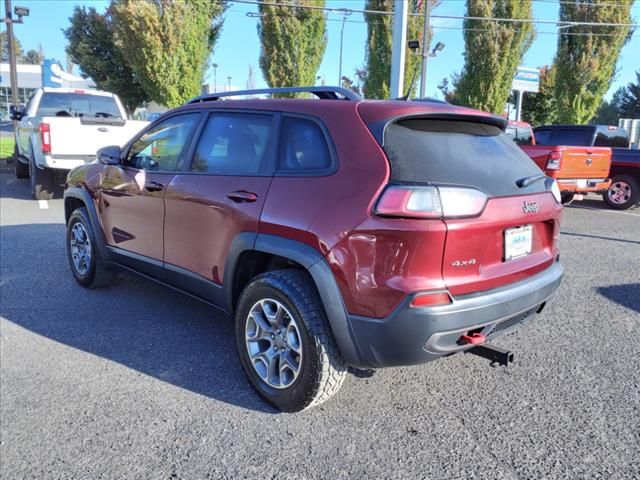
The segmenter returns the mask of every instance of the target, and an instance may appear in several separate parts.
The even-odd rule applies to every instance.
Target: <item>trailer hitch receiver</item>
[[[477,345],[472,348],[465,351],[465,353],[473,354],[490,360],[492,366],[509,366],[509,364],[514,362],[514,353],[494,346],[482,345]]]

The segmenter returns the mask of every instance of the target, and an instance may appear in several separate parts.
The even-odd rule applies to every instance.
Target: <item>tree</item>
[[[127,61],[139,82],[151,99],[163,105],[173,108],[200,94],[208,60],[222,27],[221,16],[226,7],[226,2],[219,0],[192,0],[188,2],[182,2],[167,0],[113,0],[112,8],[116,37],[116,43],[122,51],[126,52]]]
[[[513,79],[525,53],[533,41],[535,34],[531,23],[512,23],[496,21],[465,19],[464,24],[465,56],[465,64],[455,87],[457,103],[471,107],[502,114],[509,95]],[[467,0],[466,16],[523,19],[532,19],[532,0]]]
[[[615,91],[610,101],[604,100],[601,103],[597,111],[595,116],[591,119],[590,123],[594,124],[611,125],[617,125],[618,121],[621,116],[621,105],[622,97],[625,92],[625,87],[621,87]]]
[[[267,84],[271,87],[307,86],[315,84],[316,75],[322,60],[327,43],[326,26],[326,14],[321,10],[315,9],[284,7],[271,4],[259,4],[259,10],[261,17],[257,28],[261,46],[259,64]],[[324,0],[297,0],[293,2],[298,5],[324,7]]]
[[[38,44],[38,49],[31,49],[26,52],[23,57],[23,61],[25,64],[40,65],[42,64],[45,57],[44,50],[41,44]]]
[[[364,13],[367,24],[366,67],[367,76],[363,86],[364,93],[367,98],[388,98],[390,94],[391,63],[392,51],[393,15],[385,15],[370,13]],[[404,82],[405,94],[409,87],[409,83],[415,74],[414,87],[410,93],[413,97],[419,78],[418,70],[421,64],[421,52],[414,54],[408,49],[405,58]],[[407,40],[419,39],[422,47],[428,51],[432,35],[430,31],[425,43],[423,37],[423,21],[422,16],[410,16],[407,28]],[[366,0],[365,6],[366,10],[393,12],[394,0]],[[426,1],[410,0],[409,11],[416,13],[423,12]],[[438,3],[432,1],[432,5]]]
[[[636,71],[636,83],[629,83],[627,87],[622,90],[620,98],[619,111],[620,115],[624,118],[640,118],[640,71]]]
[[[1,57],[1,63],[8,63],[9,61],[8,43],[6,31],[0,31]],[[23,57],[23,48],[20,42],[14,34],[14,50],[16,57],[18,64]]]
[[[557,112],[554,95],[555,85],[556,71],[555,67],[544,66],[539,68],[540,76],[539,90],[537,93],[525,92],[522,105],[522,119],[534,126],[546,125],[555,123],[557,119]]]
[[[559,35],[555,64],[557,69],[557,78],[555,92],[558,111],[558,120],[563,123],[584,123],[590,120],[595,114],[614,77],[616,65],[621,49],[630,37],[630,27],[597,27],[576,25],[568,33]],[[607,0],[593,0],[589,2],[564,2],[560,4],[559,22],[621,23],[626,24],[633,23],[630,11],[634,0],[619,0],[614,6]]]
[[[90,77],[99,89],[116,93],[120,98],[129,114],[133,113],[136,108],[148,99],[144,89],[127,61],[127,56],[114,39],[114,29],[112,12],[109,8],[105,14],[99,14],[94,7],[88,8],[76,6],[70,19],[70,26],[63,31],[68,43],[66,48],[67,58],[67,68],[74,63],[80,66],[84,78]]]

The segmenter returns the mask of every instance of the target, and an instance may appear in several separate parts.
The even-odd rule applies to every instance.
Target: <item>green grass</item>
[[[0,159],[6,159],[10,158],[13,154],[14,144],[14,138],[3,135],[0,139]]]

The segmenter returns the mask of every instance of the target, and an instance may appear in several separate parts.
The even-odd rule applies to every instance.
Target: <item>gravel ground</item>
[[[263,403],[245,382],[235,355],[230,321],[206,305],[148,281],[123,275],[114,287],[89,292],[76,285],[67,267],[65,251],[62,200],[39,202],[27,199],[27,182],[0,174],[0,272],[0,475],[3,479],[226,478],[328,479],[375,478],[487,478],[577,478],[640,479],[640,355],[636,339],[640,338],[640,209],[621,213],[604,209],[600,200],[590,200],[565,209],[560,242],[567,276],[553,303],[534,322],[496,343],[516,352],[516,364],[508,369],[491,367],[482,358],[460,355],[418,367],[381,370],[361,379],[350,375],[338,396],[320,407],[300,414],[279,414]]]

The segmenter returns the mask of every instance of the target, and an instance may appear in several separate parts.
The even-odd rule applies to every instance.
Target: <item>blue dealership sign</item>
[[[60,63],[54,59],[44,59],[42,67],[42,85],[45,87],[58,87],[62,86],[63,81],[62,76],[63,69]]]
[[[527,92],[538,92],[539,88],[540,74],[538,69],[523,67],[518,67],[512,85],[512,89]]]

